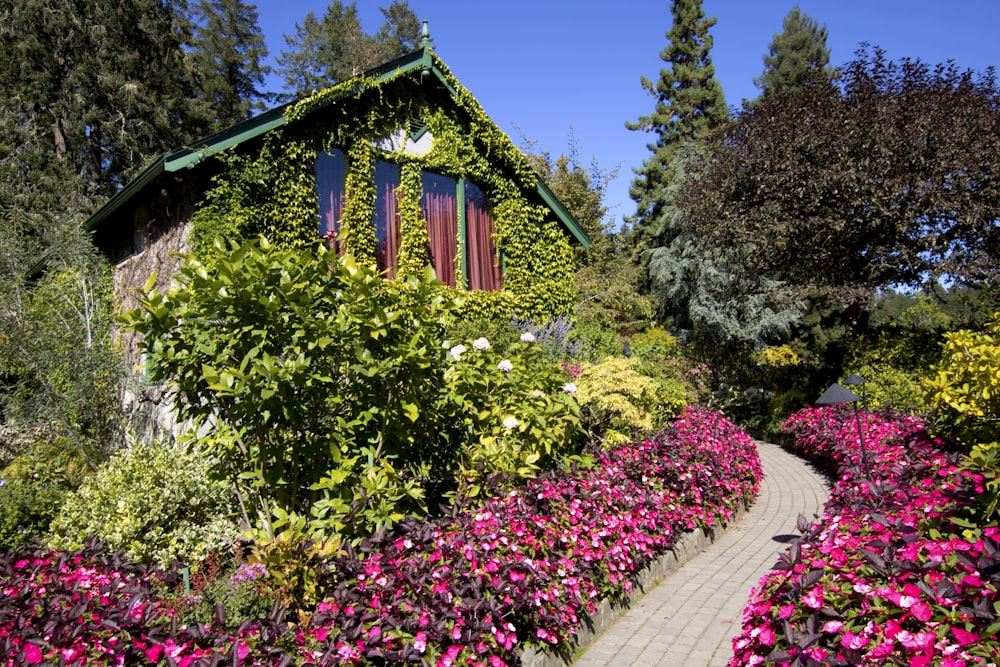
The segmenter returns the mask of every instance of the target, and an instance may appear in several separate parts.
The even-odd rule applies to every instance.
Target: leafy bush
[[[1000,411],[1000,313],[997,313],[984,331],[960,330],[945,334],[940,363],[933,369],[933,376],[926,382],[932,408],[940,414],[940,423],[948,433],[970,447],[974,444],[1000,442],[1000,423],[996,418]]]
[[[388,526],[410,513],[422,514],[442,490],[427,487],[449,479],[459,436],[441,396],[447,351],[442,346],[444,318],[451,305],[445,302],[430,274],[403,282],[386,280],[372,267],[363,266],[320,245],[315,248],[279,248],[262,239],[240,247],[220,248],[207,266],[191,258],[179,269],[178,287],[165,294],[149,292],[129,319],[142,334],[155,380],[171,380],[178,385],[182,416],[195,419],[217,418],[224,428],[214,436],[222,452],[222,466],[243,499],[248,522],[259,526],[265,539],[275,536],[276,511],[307,516],[314,508],[322,514],[316,525],[331,535],[350,529],[360,533]]]
[[[63,549],[80,549],[90,536],[97,536],[112,549],[120,549],[137,562],[167,566],[175,560],[188,563],[204,558],[213,550],[226,550],[237,535],[235,524],[228,518],[234,511],[226,485],[212,480],[213,459],[208,452],[196,450],[189,452],[170,446],[150,445],[131,448],[114,456],[77,490],[66,497],[64,505],[51,525],[53,547]]]
[[[446,301],[431,272],[402,281],[387,280],[375,270],[325,248],[279,248],[262,239],[240,247],[220,248],[209,266],[189,258],[178,274],[178,287],[163,295],[151,290],[129,320],[143,333],[154,379],[176,382],[184,418],[215,421],[201,439],[221,454],[224,473],[238,491],[247,522],[258,527],[261,542],[276,539],[308,517],[304,529],[314,540],[336,544],[343,538],[357,542],[378,530],[390,528],[407,516],[424,516],[461,485],[472,488],[471,476],[538,465],[571,438],[576,422],[576,404],[562,393],[556,366],[543,364],[538,346],[509,352],[513,372],[499,370],[497,353],[474,348],[463,358],[456,345],[445,345],[444,335],[454,303]],[[506,419],[516,420],[517,427],[506,428]]]
[[[765,576],[751,594],[741,634],[735,638],[732,665],[837,664],[868,665],[992,665],[997,660],[1000,599],[1000,530],[994,525],[980,527],[965,520],[965,510],[981,488],[977,475],[959,468],[959,455],[927,437],[921,420],[906,415],[865,413],[862,429],[872,467],[870,480],[859,465],[861,444],[853,412],[845,408],[810,409],[799,411],[786,422],[793,450],[827,467],[839,479],[817,525],[801,520],[802,539],[780,558],[777,570]]]
[[[683,385],[669,380],[657,380],[638,372],[639,361],[620,357],[609,357],[595,364],[584,364],[575,380],[585,426],[592,437],[600,437],[613,444],[620,444],[632,438],[637,431],[649,432],[682,411],[687,402],[687,396]]]
[[[502,354],[494,351],[488,339],[481,337],[470,343],[470,348],[461,343],[451,348],[449,353],[452,363],[444,377],[449,398],[461,407],[462,426],[469,434],[469,440],[461,451],[458,496],[477,496],[483,482],[489,475],[513,475],[520,478],[532,477],[539,470],[550,469],[561,457],[576,453],[572,446],[578,430],[580,410],[574,397],[575,389],[564,372],[548,358],[546,350],[530,336],[525,335]]]
[[[37,442],[29,452],[18,457],[0,473],[0,550],[29,545],[33,540],[43,538],[48,532],[50,523],[57,514],[67,493],[74,489],[81,479],[81,469],[87,467],[84,463],[67,454],[72,448],[56,445],[51,450]]]

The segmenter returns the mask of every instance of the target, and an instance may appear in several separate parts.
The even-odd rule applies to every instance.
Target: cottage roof
[[[287,111],[295,102],[276,107],[219,132],[194,142],[190,145],[169,151],[159,156],[89,218],[85,223],[87,231],[98,232],[104,223],[128,207],[135,197],[152,187],[161,176],[194,168],[210,156],[267,133],[289,122]],[[425,26],[424,38],[418,50],[368,71],[356,78],[357,85],[342,87],[340,94],[326,98],[309,113],[314,113],[320,109],[337,104],[356,95],[369,87],[418,69],[424,78],[432,78],[433,83],[447,91],[452,99],[457,102],[457,92],[445,72],[446,68],[431,48]],[[550,208],[567,233],[585,248],[589,248],[590,240],[584,230],[542,180],[538,178],[534,190],[542,202]]]

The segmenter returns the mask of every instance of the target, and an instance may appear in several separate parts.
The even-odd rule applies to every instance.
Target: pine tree
[[[200,0],[195,12],[198,20],[194,26],[189,61],[197,91],[197,101],[203,106],[212,130],[219,130],[250,117],[252,110],[265,108],[262,101],[268,99],[268,95],[260,89],[270,68],[262,64],[268,53],[258,21],[258,13],[254,5],[247,5],[241,0]]]
[[[782,33],[775,34],[769,48],[769,53],[763,57],[765,68],[760,77],[754,79],[755,85],[762,90],[762,96],[775,95],[800,86],[810,80],[818,77],[832,79],[835,73],[829,66],[830,50],[826,47],[828,33],[825,26],[820,26],[815,19],[804,13],[798,7],[794,7],[784,18]]]
[[[371,35],[364,33],[355,3],[346,4],[336,0],[328,6],[321,20],[309,11],[302,24],[296,24],[295,36],[284,35],[290,50],[283,50],[277,60],[287,94],[281,98],[288,100],[329,86],[359,74],[372,67],[415,50],[420,37],[420,22],[408,5],[407,0],[396,0],[381,10],[386,20],[377,34]]]
[[[629,129],[653,133],[656,138],[648,147],[652,154],[636,172],[637,176],[630,189],[630,195],[638,206],[635,216],[630,219],[641,243],[646,244],[659,234],[667,189],[674,179],[673,161],[680,146],[705,138],[710,131],[728,119],[728,112],[721,87],[714,75],[714,70],[709,53],[714,42],[708,31],[716,22],[716,18],[705,18],[701,0],[672,0],[673,27],[666,34],[669,43],[659,55],[670,69],[661,69],[659,80],[654,83],[643,77],[642,86],[657,99],[654,111],[633,123],[625,123]]]

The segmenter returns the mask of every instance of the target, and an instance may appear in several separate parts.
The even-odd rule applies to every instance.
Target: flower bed
[[[92,554],[41,553],[6,558],[0,571],[0,648],[8,666],[63,660],[67,665],[110,664],[210,664],[220,660],[237,665],[399,663],[414,661],[437,665],[515,665],[525,644],[562,650],[599,599],[625,597],[641,567],[671,548],[683,533],[728,520],[757,493],[762,475],[756,450],[747,435],[714,413],[690,408],[678,421],[652,439],[602,454],[595,467],[570,473],[547,473],[523,486],[441,521],[408,523],[392,535],[365,543],[354,553],[331,560],[329,573],[320,579],[326,595],[312,614],[292,630],[268,621],[246,622],[236,634],[225,631],[221,622],[210,628],[179,626],[176,613],[154,598],[142,570]]]
[[[836,471],[838,479],[818,525],[802,521],[803,539],[781,556],[776,570],[765,576],[751,594],[741,634],[735,638],[732,666],[767,664],[790,665],[849,664],[965,667],[994,664],[1000,655],[998,612],[1000,608],[1000,531],[996,526],[968,528],[962,512],[981,489],[982,478],[959,468],[959,456],[927,437],[919,418],[867,414],[863,428],[872,478],[869,484],[864,475],[854,414],[844,408],[805,409],[789,417],[783,428],[792,435],[789,448]]]

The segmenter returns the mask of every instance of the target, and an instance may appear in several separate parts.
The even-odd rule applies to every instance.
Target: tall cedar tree
[[[729,119],[722,88],[717,81],[709,53],[714,42],[708,31],[716,22],[716,18],[705,18],[701,0],[672,0],[673,27],[666,34],[669,43],[660,54],[661,60],[670,65],[669,69],[661,69],[658,81],[654,83],[642,76],[642,85],[656,100],[655,111],[633,123],[625,123],[629,129],[653,133],[656,139],[647,146],[652,154],[638,170],[630,189],[630,196],[638,205],[636,215],[630,219],[643,245],[657,235],[661,224],[667,189],[674,179],[675,170],[673,164],[680,146],[704,139],[710,131]]]
[[[881,49],[863,48],[844,69],[840,87],[820,80],[788,94],[762,100],[759,106],[744,111],[714,147],[714,160],[684,187],[679,202],[685,226],[705,246],[754,244],[758,251],[745,258],[750,268],[806,289],[819,290],[843,305],[867,304],[875,290],[928,285],[942,278],[973,285],[995,284],[1000,273],[1000,100],[993,69],[979,76],[952,63],[931,67],[917,60],[887,61]]]
[[[769,48],[768,54],[763,57],[764,70],[760,77],[754,79],[755,85],[762,90],[762,96],[776,95],[800,86],[813,78],[833,79],[835,73],[834,69],[829,67],[830,50],[827,46],[827,29],[796,6],[784,18],[782,32],[775,34]]]
[[[194,26],[188,62],[197,87],[197,101],[203,109],[212,131],[218,131],[250,117],[253,110],[264,109],[263,101],[270,97],[260,89],[270,68],[262,64],[268,53],[258,21],[258,13],[255,5],[248,5],[240,0],[200,0],[195,12],[197,20]]]
[[[375,35],[364,34],[355,2],[346,4],[336,0],[328,6],[321,20],[309,11],[301,25],[297,23],[295,36],[284,35],[289,51],[282,50],[277,60],[285,88],[288,92],[282,99],[292,99],[329,86],[359,74],[372,67],[415,50],[420,39],[420,22],[405,0],[394,0],[389,7],[380,9],[386,21]]]
[[[76,189],[89,197],[111,196],[152,155],[187,138],[185,122],[191,90],[185,69],[182,44],[183,5],[161,0],[137,0],[109,3],[96,0],[19,0],[0,12],[0,84],[4,141],[10,136],[31,136],[31,153],[2,156],[3,161],[15,161],[27,174],[23,184],[49,196]],[[1,204],[6,208],[14,197],[7,187]],[[57,173],[74,175],[69,181],[48,177]],[[67,211],[56,207],[53,214]]]

